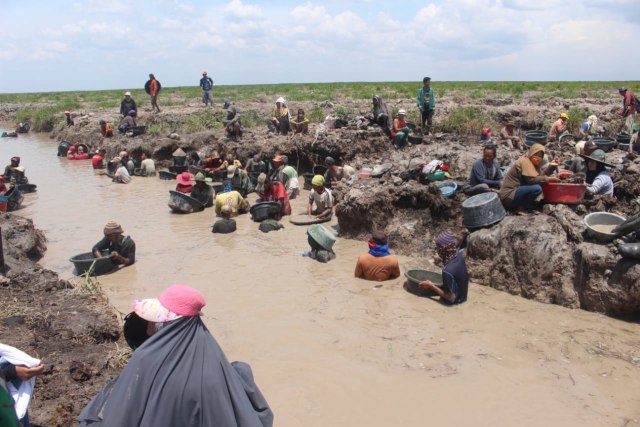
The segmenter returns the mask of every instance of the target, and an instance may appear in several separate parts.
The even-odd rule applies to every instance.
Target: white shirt
[[[122,182],[120,183],[128,184],[131,180],[131,178],[127,169],[125,166],[121,165],[116,171],[114,180],[117,182]]]

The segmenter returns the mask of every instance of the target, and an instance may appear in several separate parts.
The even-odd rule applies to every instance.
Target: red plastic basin
[[[551,203],[559,203],[570,204],[579,203],[583,198],[587,188],[586,184],[553,183],[552,183],[542,185],[544,201]]]

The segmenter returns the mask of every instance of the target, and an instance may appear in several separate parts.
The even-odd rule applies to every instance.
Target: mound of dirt
[[[8,270],[6,276],[0,276],[0,298],[3,302],[0,308],[0,341],[20,349],[33,356],[43,360],[45,371],[36,381],[35,393],[30,406],[31,425],[54,426],[66,426],[75,424],[75,418],[92,397],[111,379],[117,375],[128,359],[129,351],[120,338],[121,328],[116,311],[109,305],[106,297],[91,283],[74,284],[60,279],[56,273],[42,268],[35,263],[41,256],[46,248],[43,234],[35,228],[30,220],[9,214],[1,214],[0,219],[5,259]]]

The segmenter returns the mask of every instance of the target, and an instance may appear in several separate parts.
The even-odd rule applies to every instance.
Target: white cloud
[[[115,0],[87,0],[73,3],[71,7],[82,13],[87,13],[100,14],[104,13],[115,14],[130,14],[132,9],[130,5],[123,1]]]
[[[233,0],[223,8],[227,15],[237,19],[258,18],[262,16],[262,9],[258,6],[252,5],[248,5],[244,4],[241,0]]]
[[[224,40],[221,36],[202,31],[200,31],[193,36],[188,44],[188,48],[197,48],[204,47],[217,48],[223,46]]]
[[[69,51],[69,47],[67,43],[54,41],[44,43],[29,54],[29,58],[35,60],[49,60],[62,58],[65,53]]]

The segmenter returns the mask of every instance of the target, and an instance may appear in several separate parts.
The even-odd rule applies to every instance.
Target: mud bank
[[[35,393],[30,406],[31,425],[52,426],[73,426],[75,418],[86,404],[108,381],[116,376],[128,358],[128,347],[119,341],[121,328],[118,321],[117,313],[109,304],[104,294],[96,288],[88,288],[84,283],[61,280],[55,272],[44,269],[35,263],[42,255],[46,248],[44,234],[35,228],[31,220],[2,212],[0,222],[7,274],[0,278],[0,340],[43,360],[45,371],[36,381]]]
[[[57,140],[88,144],[93,149],[106,148],[109,156],[114,156],[121,150],[127,150],[136,158],[144,151],[151,152],[161,168],[170,164],[172,152],[178,147],[205,155],[215,149],[227,159],[238,159],[244,163],[257,152],[269,160],[275,153],[286,154],[300,174],[311,172],[328,155],[359,170],[386,162],[393,163],[392,169],[380,178],[342,182],[334,190],[340,236],[361,239],[373,229],[385,229],[391,238],[391,245],[397,253],[416,256],[433,256],[432,237],[447,227],[462,235],[466,230],[462,223],[461,205],[467,197],[461,192],[474,160],[480,156],[482,145],[476,136],[438,133],[425,139],[424,143],[395,151],[380,128],[350,125],[343,128],[326,130],[314,124],[309,135],[293,139],[268,132],[265,125],[248,128],[240,143],[226,138],[222,129],[172,137],[157,137],[146,135],[130,138],[118,135],[113,138],[103,139],[98,132],[99,112],[80,125],[72,128],[60,127],[50,135]],[[581,266],[591,265],[587,260],[578,260],[580,254],[595,253],[577,246],[582,242],[581,217],[590,212],[605,211],[615,212],[628,217],[638,211],[640,196],[640,159],[629,161],[622,150],[607,152],[607,160],[623,168],[612,171],[616,186],[614,197],[594,198],[570,209],[574,219],[571,226],[562,228],[558,249],[568,260],[558,264],[548,261],[554,257],[544,252],[530,265],[516,262],[527,252],[526,246],[514,244],[517,227],[502,227],[490,238],[499,240],[496,251],[504,250],[504,258],[511,258],[499,265],[475,254],[480,252],[471,250],[469,254],[473,277],[482,284],[541,301],[623,316],[638,315],[638,290],[632,287],[621,293],[603,287],[605,281],[610,286],[619,283],[607,272],[616,270],[618,264],[613,246],[605,250],[612,254],[599,273],[580,271]],[[510,97],[475,101],[457,96],[445,97],[438,106],[437,115],[441,121],[460,106],[489,108],[495,120],[515,119],[523,130],[542,127],[555,118],[556,111],[579,105],[597,114],[601,123],[613,133],[619,122],[615,115],[619,102],[585,98],[577,100],[548,99],[542,103],[527,95],[518,101]],[[422,183],[417,180],[418,166],[435,158],[450,166],[450,179],[458,183],[458,192],[451,198],[442,198],[436,184]],[[201,109],[190,106],[169,107],[159,116],[142,111],[140,121],[150,123],[161,121],[176,122],[186,115],[199,114]],[[570,161],[576,154],[571,141],[547,143],[548,156]],[[540,214],[544,219],[535,219],[543,235],[555,236],[560,223],[550,212],[558,212],[552,206]],[[521,155],[522,151],[500,146],[496,158],[505,168]],[[370,107],[366,101],[341,100],[340,104],[356,114],[365,114]],[[270,107],[268,103],[249,102],[244,106],[246,111],[267,118]],[[334,103],[299,103],[306,110],[323,108],[331,113],[335,108]],[[541,262],[549,266],[556,276],[535,277],[535,269]],[[627,273],[615,275],[622,284],[634,279],[635,269],[626,268]],[[388,102],[392,108],[409,108],[414,101],[402,99]],[[214,108],[213,116],[221,116],[223,112]],[[517,224],[522,225],[522,221],[509,219]],[[567,272],[572,272],[572,278],[566,278]]]

